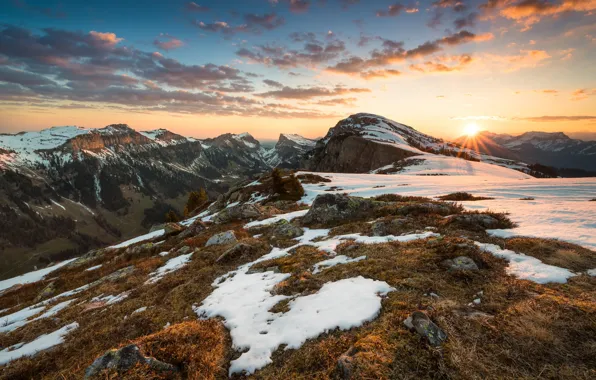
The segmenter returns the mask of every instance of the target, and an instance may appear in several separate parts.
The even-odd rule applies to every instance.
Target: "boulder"
[[[375,236],[384,236],[388,235],[388,228],[387,223],[386,223],[382,221],[377,221],[372,224],[372,235]]]
[[[213,235],[206,243],[205,246],[206,247],[213,245],[223,245],[227,244],[236,243],[237,241],[236,237],[235,236],[234,231],[231,230]]]
[[[404,325],[410,329],[416,331],[420,336],[425,337],[430,345],[436,347],[441,346],[443,342],[447,339],[447,334],[434,323],[430,319],[424,312],[419,311],[415,311],[404,321]]]
[[[102,372],[108,370],[112,370],[120,372],[125,372],[138,365],[147,365],[153,370],[159,372],[173,372],[179,371],[176,367],[170,364],[162,362],[154,358],[143,356],[137,345],[129,345],[119,349],[109,351],[95,360],[85,371],[85,379],[93,378],[98,376],[102,376]]]
[[[272,231],[273,235],[279,238],[286,238],[290,239],[298,237],[304,235],[304,230],[300,227],[293,224],[286,220],[281,220],[275,224]]]
[[[99,250],[92,250],[83,255],[75,260],[69,263],[66,267],[69,268],[74,268],[88,264],[91,261],[101,257],[105,254],[106,250],[102,249],[97,249]]]
[[[215,262],[226,262],[245,255],[250,254],[253,249],[253,247],[247,244],[239,243],[224,252]]]
[[[222,210],[211,219],[216,224],[222,224],[237,220],[254,219],[259,218],[262,214],[256,205],[244,203],[230,207],[228,207]]]
[[[206,225],[199,219],[197,219],[179,235],[182,239],[184,239],[195,236],[199,234],[207,229]]]
[[[454,259],[450,259],[443,261],[443,264],[451,270],[459,271],[460,270],[477,270],[479,269],[476,263],[470,257],[464,256],[460,256]]]
[[[307,224],[322,223],[321,224],[342,222],[352,220],[363,219],[372,215],[376,208],[385,203],[362,198],[349,196],[341,194],[323,194],[317,196],[308,212],[303,218],[303,222]]]
[[[131,266],[125,267],[118,270],[106,276],[99,280],[97,281],[117,281],[121,279],[126,277],[135,271],[135,268],[132,264]]]
[[[464,214],[452,215],[446,218],[447,223],[456,223],[468,226],[477,227],[481,227],[485,229],[490,229],[499,228],[500,224],[499,220],[489,215],[480,213],[478,214]]]
[[[164,235],[168,236],[182,232],[182,231],[186,228],[178,223],[166,223],[164,227]]]

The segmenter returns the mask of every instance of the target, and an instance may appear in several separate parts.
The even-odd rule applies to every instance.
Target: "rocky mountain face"
[[[308,159],[305,166],[309,169],[314,171],[347,172],[367,172],[378,169],[384,166],[401,162],[406,165],[417,160],[404,160],[409,157],[434,155],[453,156],[473,161],[484,162],[527,172],[526,164],[509,159],[504,159],[485,154],[481,154],[471,149],[424,134],[411,127],[396,122],[377,115],[361,113],[351,116],[339,122],[335,127],[331,128],[325,137],[318,142],[315,149],[308,153]]]
[[[303,162],[303,156],[314,149],[317,141],[308,139],[296,134],[280,134],[279,139],[277,143],[267,156],[267,162],[272,166],[288,169],[295,169],[301,167]]]
[[[485,131],[471,139],[461,138],[456,141],[483,153],[500,157],[518,159],[531,164],[538,163],[559,168],[575,168],[592,171],[596,171],[596,141],[586,141],[573,139],[560,132],[551,133],[543,132],[528,132],[518,136],[506,134],[497,134]]]
[[[0,262],[0,268],[9,267],[18,271],[18,262],[26,263],[22,269],[28,269],[37,263],[71,256],[95,246],[104,245],[119,239],[146,231],[152,224],[163,222],[164,215],[171,209],[181,213],[189,191],[205,188],[213,199],[226,191],[232,184],[269,170],[277,164],[298,167],[299,158],[308,148],[302,144],[289,142],[285,136],[272,151],[264,149],[250,134],[225,134],[215,138],[202,140],[187,138],[164,129],[138,132],[124,124],[115,124],[99,129],[88,129],[76,127],[56,127],[36,132],[26,132],[13,135],[0,134],[0,207],[4,217],[0,224],[0,247],[3,252]],[[295,135],[294,141],[310,141]],[[279,157],[276,161],[270,160],[272,156]]]

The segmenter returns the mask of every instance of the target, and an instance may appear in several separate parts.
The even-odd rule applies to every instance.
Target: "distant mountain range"
[[[15,261],[30,262],[32,253],[54,260],[56,255],[68,256],[145,231],[153,224],[162,222],[165,214],[170,210],[182,211],[189,191],[205,188],[213,199],[225,191],[232,184],[269,170],[274,166],[297,168],[300,158],[315,142],[296,135],[281,135],[276,146],[268,150],[249,134],[224,134],[215,138],[201,140],[182,136],[164,129],[138,132],[123,124],[115,124],[99,129],[88,129],[77,127],[56,127],[40,131],[0,135],[0,210],[3,216],[0,222],[0,271],[3,261],[13,267]]]
[[[0,135],[0,271],[0,277],[8,277],[37,264],[73,256],[90,249],[145,232],[154,224],[163,222],[165,214],[171,210],[181,213],[190,191],[205,187],[212,200],[225,193],[234,185],[277,167],[290,169],[303,168],[315,171],[389,174],[403,171],[415,175],[476,175],[480,173],[490,176],[521,179],[543,174],[527,164],[535,162],[595,169],[596,143],[571,139],[563,134],[528,133],[518,137],[483,133],[473,140],[445,141],[422,133],[409,126],[376,115],[359,113],[338,122],[323,138],[316,141],[293,134],[282,134],[274,146],[265,147],[250,134],[224,134],[215,138],[203,139],[188,138],[163,129],[139,132],[123,124],[114,124],[97,130],[77,127],[56,127],[40,131]]]
[[[558,168],[575,168],[592,171],[596,171],[596,141],[588,141],[573,139],[561,132],[548,133],[544,132],[528,132],[518,136],[506,134],[499,134],[483,131],[472,137],[465,136],[455,140],[457,144],[476,150],[481,153],[523,161],[530,164],[539,164],[551,166]]]

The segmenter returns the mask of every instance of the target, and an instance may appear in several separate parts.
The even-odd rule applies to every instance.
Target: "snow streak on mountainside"
[[[301,166],[304,154],[314,149],[316,145],[316,141],[308,139],[296,134],[280,134],[279,139],[275,147],[266,154],[267,162],[272,166],[276,166],[284,168],[298,168]]]

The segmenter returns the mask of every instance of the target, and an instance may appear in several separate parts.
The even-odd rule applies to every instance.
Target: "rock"
[[[281,237],[290,239],[298,237],[304,235],[304,230],[300,227],[293,224],[286,220],[281,220],[275,224],[272,232],[274,236],[279,238]]]
[[[404,321],[404,325],[410,329],[416,331],[421,336],[425,337],[431,346],[440,346],[447,338],[447,334],[434,323],[430,319],[426,314],[420,311],[415,311]]]
[[[296,202],[288,200],[278,200],[270,203],[268,204],[272,206],[279,210],[286,211],[290,210],[296,206]]]
[[[164,229],[165,225],[165,223],[161,223],[159,224],[153,224],[150,229],[149,232],[153,232],[159,230]]]
[[[186,227],[184,227],[178,223],[166,223],[164,227],[164,235],[168,236],[182,232],[185,228]]]
[[[251,274],[268,272],[279,273],[281,272],[278,266],[274,266],[274,267],[261,268],[257,268],[253,269],[252,268],[247,271],[247,274]]]
[[[244,203],[239,205],[234,206],[225,208],[213,217],[212,220],[215,224],[222,224],[230,222],[236,220],[255,219],[263,215],[256,205]]]
[[[398,228],[406,225],[409,221],[409,219],[407,218],[396,218],[391,221],[391,225]]]
[[[470,257],[464,256],[460,256],[454,259],[447,259],[442,263],[451,270],[477,270],[479,269],[476,263]]]
[[[375,236],[384,236],[388,235],[388,228],[387,223],[380,221],[378,221],[373,223],[372,228],[372,235]]]
[[[363,219],[372,215],[375,209],[379,206],[384,205],[384,202],[380,202],[362,198],[349,196],[341,194],[323,194],[317,196],[308,212],[303,218],[303,222],[307,224],[320,223],[334,223],[352,220]]]
[[[239,243],[227,250],[215,261],[218,262],[226,262],[245,255],[250,254],[253,249],[253,247],[247,244]]]
[[[131,266],[125,267],[118,270],[96,281],[95,283],[103,282],[105,281],[109,281],[114,282],[126,277],[135,271],[135,268],[132,264]]]
[[[353,375],[354,359],[355,354],[358,353],[358,350],[352,346],[345,352],[340,356],[337,362],[337,372],[340,379],[345,380],[352,379]]]
[[[184,239],[195,236],[199,234],[207,229],[206,225],[199,219],[197,219],[187,228],[180,234],[180,238]]]
[[[177,250],[177,253],[182,254],[187,254],[191,252],[194,249],[188,246],[183,246]]]
[[[206,243],[205,246],[206,247],[213,245],[221,245],[233,243],[237,242],[237,240],[235,236],[234,231],[231,230],[213,235]]]
[[[55,281],[52,281],[39,293],[34,302],[38,302],[44,299],[48,298],[52,296],[56,293],[56,286]]]
[[[159,372],[175,372],[179,370],[176,367],[170,364],[162,362],[151,357],[146,357],[141,354],[138,346],[134,345],[129,345],[117,350],[110,350],[95,360],[85,371],[85,379],[87,379],[102,375],[102,371],[109,370],[114,370],[120,372],[125,372],[138,365],[147,365],[153,370]]]
[[[448,223],[457,223],[465,225],[472,226],[481,227],[487,229],[491,229],[498,228],[500,224],[499,220],[489,215],[485,214],[459,214],[457,215],[452,215],[446,218]]]
[[[82,256],[73,261],[68,264],[67,264],[66,268],[73,268],[85,265],[89,263],[91,261],[104,256],[106,250],[102,249],[97,249],[99,250],[92,250],[88,252]]]

